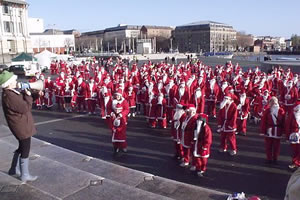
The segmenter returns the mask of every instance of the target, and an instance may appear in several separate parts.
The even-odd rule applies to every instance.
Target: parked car
[[[8,66],[4,64],[0,64],[0,73],[5,70],[8,70]]]
[[[8,70],[8,71],[12,72],[17,75],[25,76],[25,72],[24,65],[11,65]]]

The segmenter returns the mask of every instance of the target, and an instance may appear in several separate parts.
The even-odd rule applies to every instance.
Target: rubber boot
[[[35,176],[31,176],[29,172],[28,165],[29,167],[29,158],[23,159],[25,158],[20,158],[20,162],[21,176],[20,178],[22,182],[33,181],[34,181],[39,177]]]
[[[20,162],[20,153],[16,152],[15,151],[12,161],[11,166],[8,172],[8,174],[12,176],[15,175],[19,176],[21,175],[20,170],[20,165],[19,160]]]

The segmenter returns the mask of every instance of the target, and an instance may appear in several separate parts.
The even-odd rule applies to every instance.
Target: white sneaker
[[[198,171],[197,174],[198,177],[203,177],[204,173],[204,171]]]
[[[219,149],[219,152],[222,153],[227,152],[227,149]]]
[[[189,165],[189,163],[183,162],[180,164],[180,167],[185,167]]]
[[[237,154],[238,153],[234,150],[233,150],[228,153],[232,156],[233,156]]]
[[[190,171],[196,171],[196,166],[191,166],[190,169]]]
[[[137,115],[134,113],[131,115],[134,117]]]

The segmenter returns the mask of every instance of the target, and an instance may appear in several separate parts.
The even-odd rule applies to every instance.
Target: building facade
[[[76,38],[76,50],[82,52],[90,51],[97,52],[108,52],[130,53],[137,52],[137,44],[142,39],[147,39],[147,43],[151,39],[151,49],[144,52],[155,52],[160,49],[165,49],[170,47],[169,42],[171,35],[172,29],[171,27],[153,26],[141,26],[120,24],[120,25],[102,30],[87,32],[81,34],[80,37]]]
[[[28,53],[32,53],[32,47],[27,25],[28,23],[28,5],[25,0],[0,0],[0,21],[1,25],[0,34],[0,55],[1,57],[0,62],[5,63],[10,63],[12,58],[18,54],[22,52]]]
[[[236,32],[232,26],[225,24],[217,22],[209,21],[201,21],[197,22],[188,24],[176,27],[173,33],[175,47],[181,52],[208,52],[233,51],[235,50],[236,36]]]
[[[64,31],[52,29],[48,29],[41,33],[32,33],[30,34],[33,51],[34,53],[38,53],[41,52],[46,49],[51,52],[58,54],[67,54],[72,53],[75,49],[75,36],[72,31]]]

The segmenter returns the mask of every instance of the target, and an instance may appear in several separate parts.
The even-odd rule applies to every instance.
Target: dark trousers
[[[27,158],[29,157],[31,142],[31,137],[21,140],[18,140],[19,144],[19,146],[17,150],[15,151],[21,154],[21,158]]]

